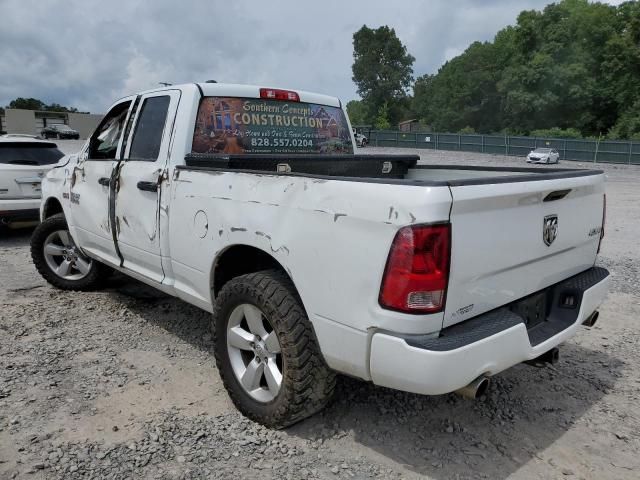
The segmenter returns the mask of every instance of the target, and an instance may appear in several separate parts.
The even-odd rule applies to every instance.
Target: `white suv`
[[[0,137],[0,226],[4,226],[18,222],[37,221],[39,217],[39,211],[41,195],[41,180],[46,174],[64,155],[54,143],[24,136],[5,135]]]

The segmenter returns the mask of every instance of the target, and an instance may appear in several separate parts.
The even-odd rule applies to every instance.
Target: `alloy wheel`
[[[252,304],[244,303],[234,308],[227,323],[227,347],[232,369],[236,378],[245,391],[256,401],[266,403],[274,400],[280,391],[283,379],[283,363],[280,344],[275,331],[269,320],[259,308]]]

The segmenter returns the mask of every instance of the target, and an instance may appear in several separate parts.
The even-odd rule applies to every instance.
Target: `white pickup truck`
[[[247,416],[270,427],[285,427],[321,409],[333,394],[336,371],[398,390],[434,395],[459,390],[469,396],[481,394],[490,377],[522,361],[554,361],[558,345],[575,334],[582,324],[592,325],[607,291],[609,272],[594,265],[604,230],[604,174],[593,170],[439,166],[417,164],[418,156],[355,155],[353,134],[344,107],[337,98],[307,92],[226,84],[206,83],[166,87],[117,100],[80,153],[63,158],[42,183],[41,225],[34,232],[31,245],[34,264],[46,280],[61,289],[80,290],[97,288],[112,268],[213,313],[214,353],[222,380],[236,406]]]

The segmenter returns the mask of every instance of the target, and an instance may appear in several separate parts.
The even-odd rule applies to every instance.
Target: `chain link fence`
[[[461,151],[519,156],[526,156],[530,151],[540,147],[551,148],[558,150],[561,160],[626,164],[640,164],[640,142],[602,140],[570,139],[491,135],[390,131],[358,129],[360,133],[364,133],[368,139],[368,143],[373,146],[379,146]]]

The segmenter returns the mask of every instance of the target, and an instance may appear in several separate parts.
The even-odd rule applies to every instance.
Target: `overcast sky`
[[[0,107],[19,96],[38,98],[48,103],[54,102],[101,114],[115,99],[140,90],[157,87],[159,82],[181,83],[214,79],[220,82],[243,83],[296,88],[339,96],[346,101],[357,97],[351,74],[353,33],[365,24],[372,28],[386,24],[393,28],[415,58],[414,76],[435,72],[443,62],[461,53],[474,40],[491,40],[499,29],[514,22],[522,9],[542,9],[548,0],[404,0],[400,2],[389,0],[328,0],[313,2],[302,0],[282,0],[225,2],[218,0],[101,0],[0,0]]]

